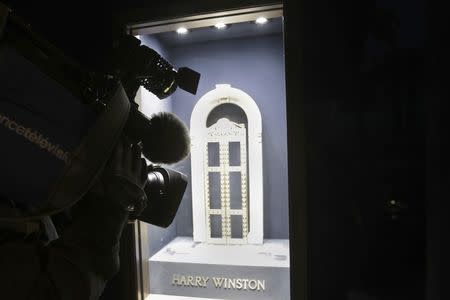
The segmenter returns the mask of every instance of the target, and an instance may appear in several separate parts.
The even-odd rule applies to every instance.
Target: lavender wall
[[[264,238],[288,238],[288,195],[287,160],[287,142],[285,100],[285,89],[283,40],[281,33],[263,36],[215,41],[187,45],[167,49],[172,64],[178,67],[187,66],[196,70],[202,74],[196,97],[179,89],[173,96],[172,111],[189,125],[191,113],[196,102],[207,92],[215,88],[215,84],[226,83],[247,93],[255,100],[262,114],[263,128],[264,204]],[[192,236],[192,207],[191,188],[189,184],[176,218],[176,230],[178,236]],[[190,174],[190,159],[175,166],[185,174]]]
[[[145,256],[150,256],[156,253],[176,236],[176,220],[166,229],[152,225],[142,224],[142,228],[143,232],[147,232],[150,239],[147,244],[149,244],[143,250]],[[153,114],[162,111],[171,112],[173,99],[171,97],[161,100],[151,93],[141,87],[137,95],[140,106],[140,111],[149,117]],[[143,45],[145,45],[157,51],[161,56],[170,61],[170,57],[164,46],[155,38],[148,36],[141,36],[140,38]]]

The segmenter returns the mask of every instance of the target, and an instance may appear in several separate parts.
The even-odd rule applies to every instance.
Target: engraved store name
[[[195,276],[190,276],[177,274],[173,274],[172,279],[172,285],[176,286],[195,287],[206,288],[211,285],[217,289],[231,289],[242,290],[261,291],[265,291],[265,280],[254,279],[238,278],[215,277]]]
[[[213,137],[233,136],[241,136],[245,135],[240,131],[238,131],[232,130],[234,131],[230,131],[226,132],[222,131],[208,132],[208,136]]]

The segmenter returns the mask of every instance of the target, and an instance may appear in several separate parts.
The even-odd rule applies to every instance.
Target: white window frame
[[[207,93],[198,101],[193,110],[190,122],[191,146],[191,170],[193,219],[193,239],[197,242],[207,242],[207,226],[205,200],[205,179],[204,160],[206,145],[207,129],[206,124],[209,113],[216,107],[222,104],[227,103],[233,104],[243,109],[247,117],[248,123],[248,162],[249,172],[248,176],[249,188],[249,229],[247,240],[249,244],[263,244],[263,238],[264,227],[263,218],[263,182],[262,151],[262,123],[261,114],[255,101],[247,94],[241,90],[232,87],[228,84],[218,84],[215,89]]]

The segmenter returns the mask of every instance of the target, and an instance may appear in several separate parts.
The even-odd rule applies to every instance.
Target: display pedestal
[[[150,295],[149,300],[172,299],[163,297],[167,295],[178,296],[177,299],[182,299],[180,296],[215,299],[253,299],[264,300],[275,299],[279,300],[290,299],[289,275],[289,247],[288,240],[265,240],[263,245],[215,245],[193,242],[192,238],[186,237],[177,237],[149,259]]]
[[[151,294],[144,299],[147,300],[227,300],[225,299],[216,299],[208,298],[190,297],[177,296],[167,295],[155,294]]]

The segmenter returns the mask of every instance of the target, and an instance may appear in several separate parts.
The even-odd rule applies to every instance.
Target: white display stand
[[[262,157],[262,122],[260,112],[254,100],[246,93],[227,84],[218,84],[215,89],[205,94],[196,104],[191,115],[191,143],[193,226],[193,239],[197,242],[203,242],[229,244],[263,244],[263,180]],[[208,172],[213,170],[207,164],[208,143],[215,139],[211,133],[213,129],[217,132],[231,126],[247,130],[248,139],[242,138],[242,131],[233,137],[229,133],[225,139],[217,139],[217,142],[221,142],[221,165],[217,171],[221,173],[221,198],[223,205],[220,210],[214,210],[209,208]],[[248,140],[248,157],[240,160],[244,164],[234,171],[240,172],[243,179],[242,209],[238,210],[229,209],[229,196],[228,171],[234,170],[227,165],[228,150],[227,145],[229,141],[237,140],[243,145],[247,146],[244,141]],[[248,122],[248,128],[242,128],[242,124],[236,124],[224,119],[212,126],[218,127],[212,129],[206,127],[208,115],[215,107],[226,103],[233,104],[241,108],[246,115]],[[232,214],[242,216],[242,225],[243,237],[238,239],[232,238],[230,232],[230,218]],[[210,215],[219,215],[222,219],[222,238],[211,238]],[[248,186],[243,182],[247,180],[244,176],[248,176]],[[247,188],[250,194],[247,199]],[[246,174],[247,166],[248,162],[248,174]]]
[[[277,239],[266,240],[260,245],[219,245],[196,242],[190,237],[177,237],[149,259],[150,285],[150,300],[170,300],[174,297],[193,297],[188,299],[199,299],[266,300],[290,300],[289,293],[290,272],[289,271],[289,240]],[[239,287],[238,281],[242,282]]]
[[[224,299],[217,299],[207,298],[192,297],[176,296],[168,295],[156,294],[151,294],[144,299],[146,300],[226,300]]]
[[[265,240],[263,244],[259,245],[219,245],[194,242],[192,238],[188,237],[177,237],[149,259],[153,261],[177,263],[203,264],[235,266],[273,267],[282,268],[289,268],[289,241],[286,239],[273,239]]]

